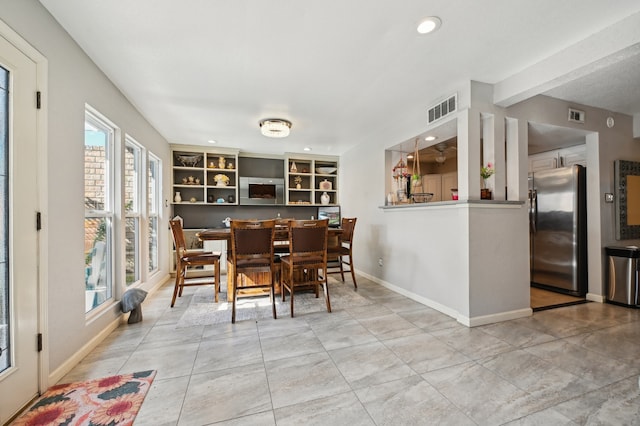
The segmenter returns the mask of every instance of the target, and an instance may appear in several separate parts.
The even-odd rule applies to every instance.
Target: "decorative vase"
[[[296,189],[301,189],[301,184],[297,183],[299,184],[296,184]]]
[[[225,169],[226,165],[226,161],[225,157],[222,157],[222,156],[218,158],[218,168],[221,169]]]
[[[319,185],[320,189],[325,190],[331,190],[332,188],[332,182],[327,180],[328,179],[325,179],[319,183]]]
[[[487,188],[482,188],[481,191],[481,199],[484,200],[490,200],[491,198],[491,190]]]
[[[218,180],[216,183],[216,186],[223,187],[223,186],[227,186],[226,182],[222,180]]]
[[[323,192],[323,193],[320,198],[321,204],[323,205],[325,205],[329,204],[330,200],[330,196],[326,193],[328,192]]]
[[[176,192],[174,197],[174,201],[177,203],[183,202],[182,201],[182,200],[180,192]]]

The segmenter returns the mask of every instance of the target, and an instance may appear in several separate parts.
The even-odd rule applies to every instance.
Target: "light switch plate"
[[[608,203],[613,203],[614,201],[614,194],[612,193],[605,193],[605,202]]]

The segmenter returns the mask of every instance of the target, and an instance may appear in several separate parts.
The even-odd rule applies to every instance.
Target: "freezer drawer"
[[[607,279],[607,301],[628,306],[639,307],[640,303],[638,288],[640,249],[633,247],[606,247],[605,250],[608,258]]]

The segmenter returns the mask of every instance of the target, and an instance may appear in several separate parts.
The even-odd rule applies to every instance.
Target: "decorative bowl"
[[[178,154],[177,157],[178,161],[185,167],[196,167],[197,163],[202,159],[202,155],[182,155]]]
[[[331,174],[336,172],[337,170],[337,168],[333,167],[318,167],[317,169],[316,167],[316,172],[320,174]]]
[[[434,194],[432,193],[415,193],[410,195],[413,202],[414,203],[424,203],[428,202],[432,199]]]

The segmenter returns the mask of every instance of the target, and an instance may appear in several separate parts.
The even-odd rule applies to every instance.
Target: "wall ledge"
[[[468,208],[474,208],[478,207],[483,208],[519,208],[526,203],[522,201],[490,200],[465,200],[461,201],[443,201],[423,203],[400,204],[379,206],[379,208],[386,212],[413,210],[434,209]]]

